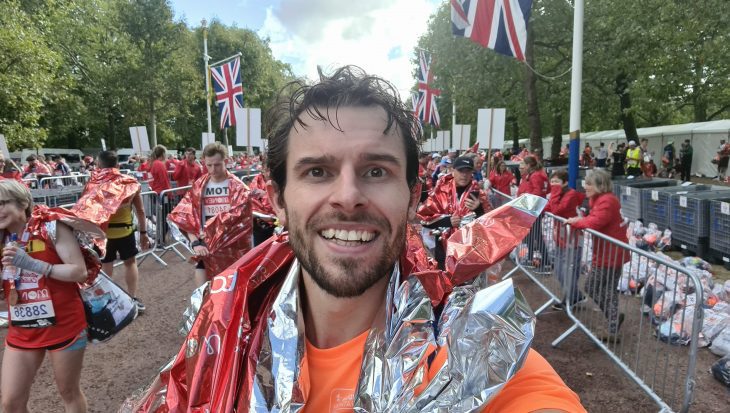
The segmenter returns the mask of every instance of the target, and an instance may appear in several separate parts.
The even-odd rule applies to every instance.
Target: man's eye
[[[321,168],[313,168],[308,171],[307,175],[313,177],[323,177],[325,174],[323,169]]]
[[[378,178],[385,176],[386,174],[385,170],[382,168],[374,168],[369,170],[367,174],[369,177]]]

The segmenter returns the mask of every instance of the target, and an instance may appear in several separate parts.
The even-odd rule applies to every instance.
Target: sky
[[[186,21],[189,26],[198,27],[203,17],[209,21],[216,18],[225,24],[253,30],[263,38],[269,38],[274,57],[291,65],[295,75],[317,79],[317,64],[327,73],[342,65],[353,64],[360,66],[368,73],[378,75],[394,83],[405,101],[414,83],[412,60],[418,37],[426,31],[429,16],[435,12],[442,0],[197,0],[171,0],[176,19]],[[212,56],[213,61],[224,57]]]

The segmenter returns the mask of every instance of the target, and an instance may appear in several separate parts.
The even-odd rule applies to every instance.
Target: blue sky
[[[275,57],[292,65],[296,75],[313,78],[317,75],[316,66],[320,65],[327,70],[346,64],[357,64],[370,73],[379,75],[395,83],[405,100],[406,94],[415,82],[412,76],[413,67],[410,62],[418,37],[425,32],[428,19],[442,1],[437,0],[230,0],[171,0],[176,18],[185,20],[189,26],[199,26],[202,19],[212,20],[216,18],[228,25],[234,25],[256,31],[260,36],[269,38],[272,51]]]

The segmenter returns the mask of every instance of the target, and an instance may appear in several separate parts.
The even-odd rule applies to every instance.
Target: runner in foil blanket
[[[259,245],[273,235],[276,228],[276,216],[269,199],[266,186],[269,178],[269,173],[268,168],[264,167],[261,172],[254,177],[250,183],[253,214],[253,240],[254,246]]]
[[[100,269],[99,258],[88,248],[81,248],[78,237],[95,238],[103,244],[104,233],[97,225],[77,217],[70,211],[60,208],[51,208],[41,205],[33,206],[32,196],[28,188],[14,180],[1,180],[0,185],[0,238],[2,242],[2,291],[0,295],[0,307],[8,310],[10,319],[3,357],[0,390],[4,412],[26,411],[33,381],[46,355],[50,358],[54,379],[66,411],[86,412],[86,400],[80,387],[80,378],[84,353],[87,342],[87,324],[84,307],[79,292],[79,283],[93,281]]]
[[[212,143],[204,147],[203,156],[207,173],[194,182],[191,189],[169,215],[167,219],[175,238],[182,242],[189,243],[195,254],[192,259],[196,262],[195,277],[197,285],[201,285],[226,268],[251,248],[252,224],[250,190],[242,181],[225,169],[225,161],[227,152],[224,146],[219,143]]]
[[[119,171],[117,154],[113,151],[102,151],[98,156],[98,169],[94,171],[79,200],[72,209],[75,214],[100,226],[107,234],[106,253],[102,260],[104,271],[109,277],[113,277],[114,261],[118,258],[123,261],[127,291],[133,298],[140,314],[146,310],[145,306],[136,298],[138,277],[138,270],[136,258],[138,252],[135,230],[139,230],[139,238],[142,249],[149,249],[150,243],[147,233],[147,224],[142,199],[140,194],[141,186],[135,178]],[[134,225],[132,213],[133,209],[137,219],[137,226]]]
[[[530,349],[536,318],[510,279],[487,288],[483,271],[504,258],[526,236],[546,200],[527,194],[456,230],[449,240],[445,271],[438,270],[426,254],[418,233],[410,228],[420,196],[418,184],[418,139],[422,133],[411,111],[402,104],[393,85],[353,67],[344,67],[312,86],[300,81],[288,86],[296,90],[272,109],[269,120],[267,161],[273,182],[268,186],[272,207],[289,234],[275,235],[213,278],[211,289],[179,352],[142,396],[125,401],[122,411],[159,412],[437,412],[522,412],[546,409],[584,413],[578,398],[540,355]]]

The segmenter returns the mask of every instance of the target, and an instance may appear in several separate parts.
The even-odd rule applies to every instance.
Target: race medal
[[[48,286],[48,278],[30,271],[22,270],[18,285],[16,289],[11,289],[11,296],[15,291],[16,299],[16,304],[9,300],[10,307],[9,312],[12,326],[28,328],[41,328],[50,326],[56,323],[55,313],[50,290]]]

